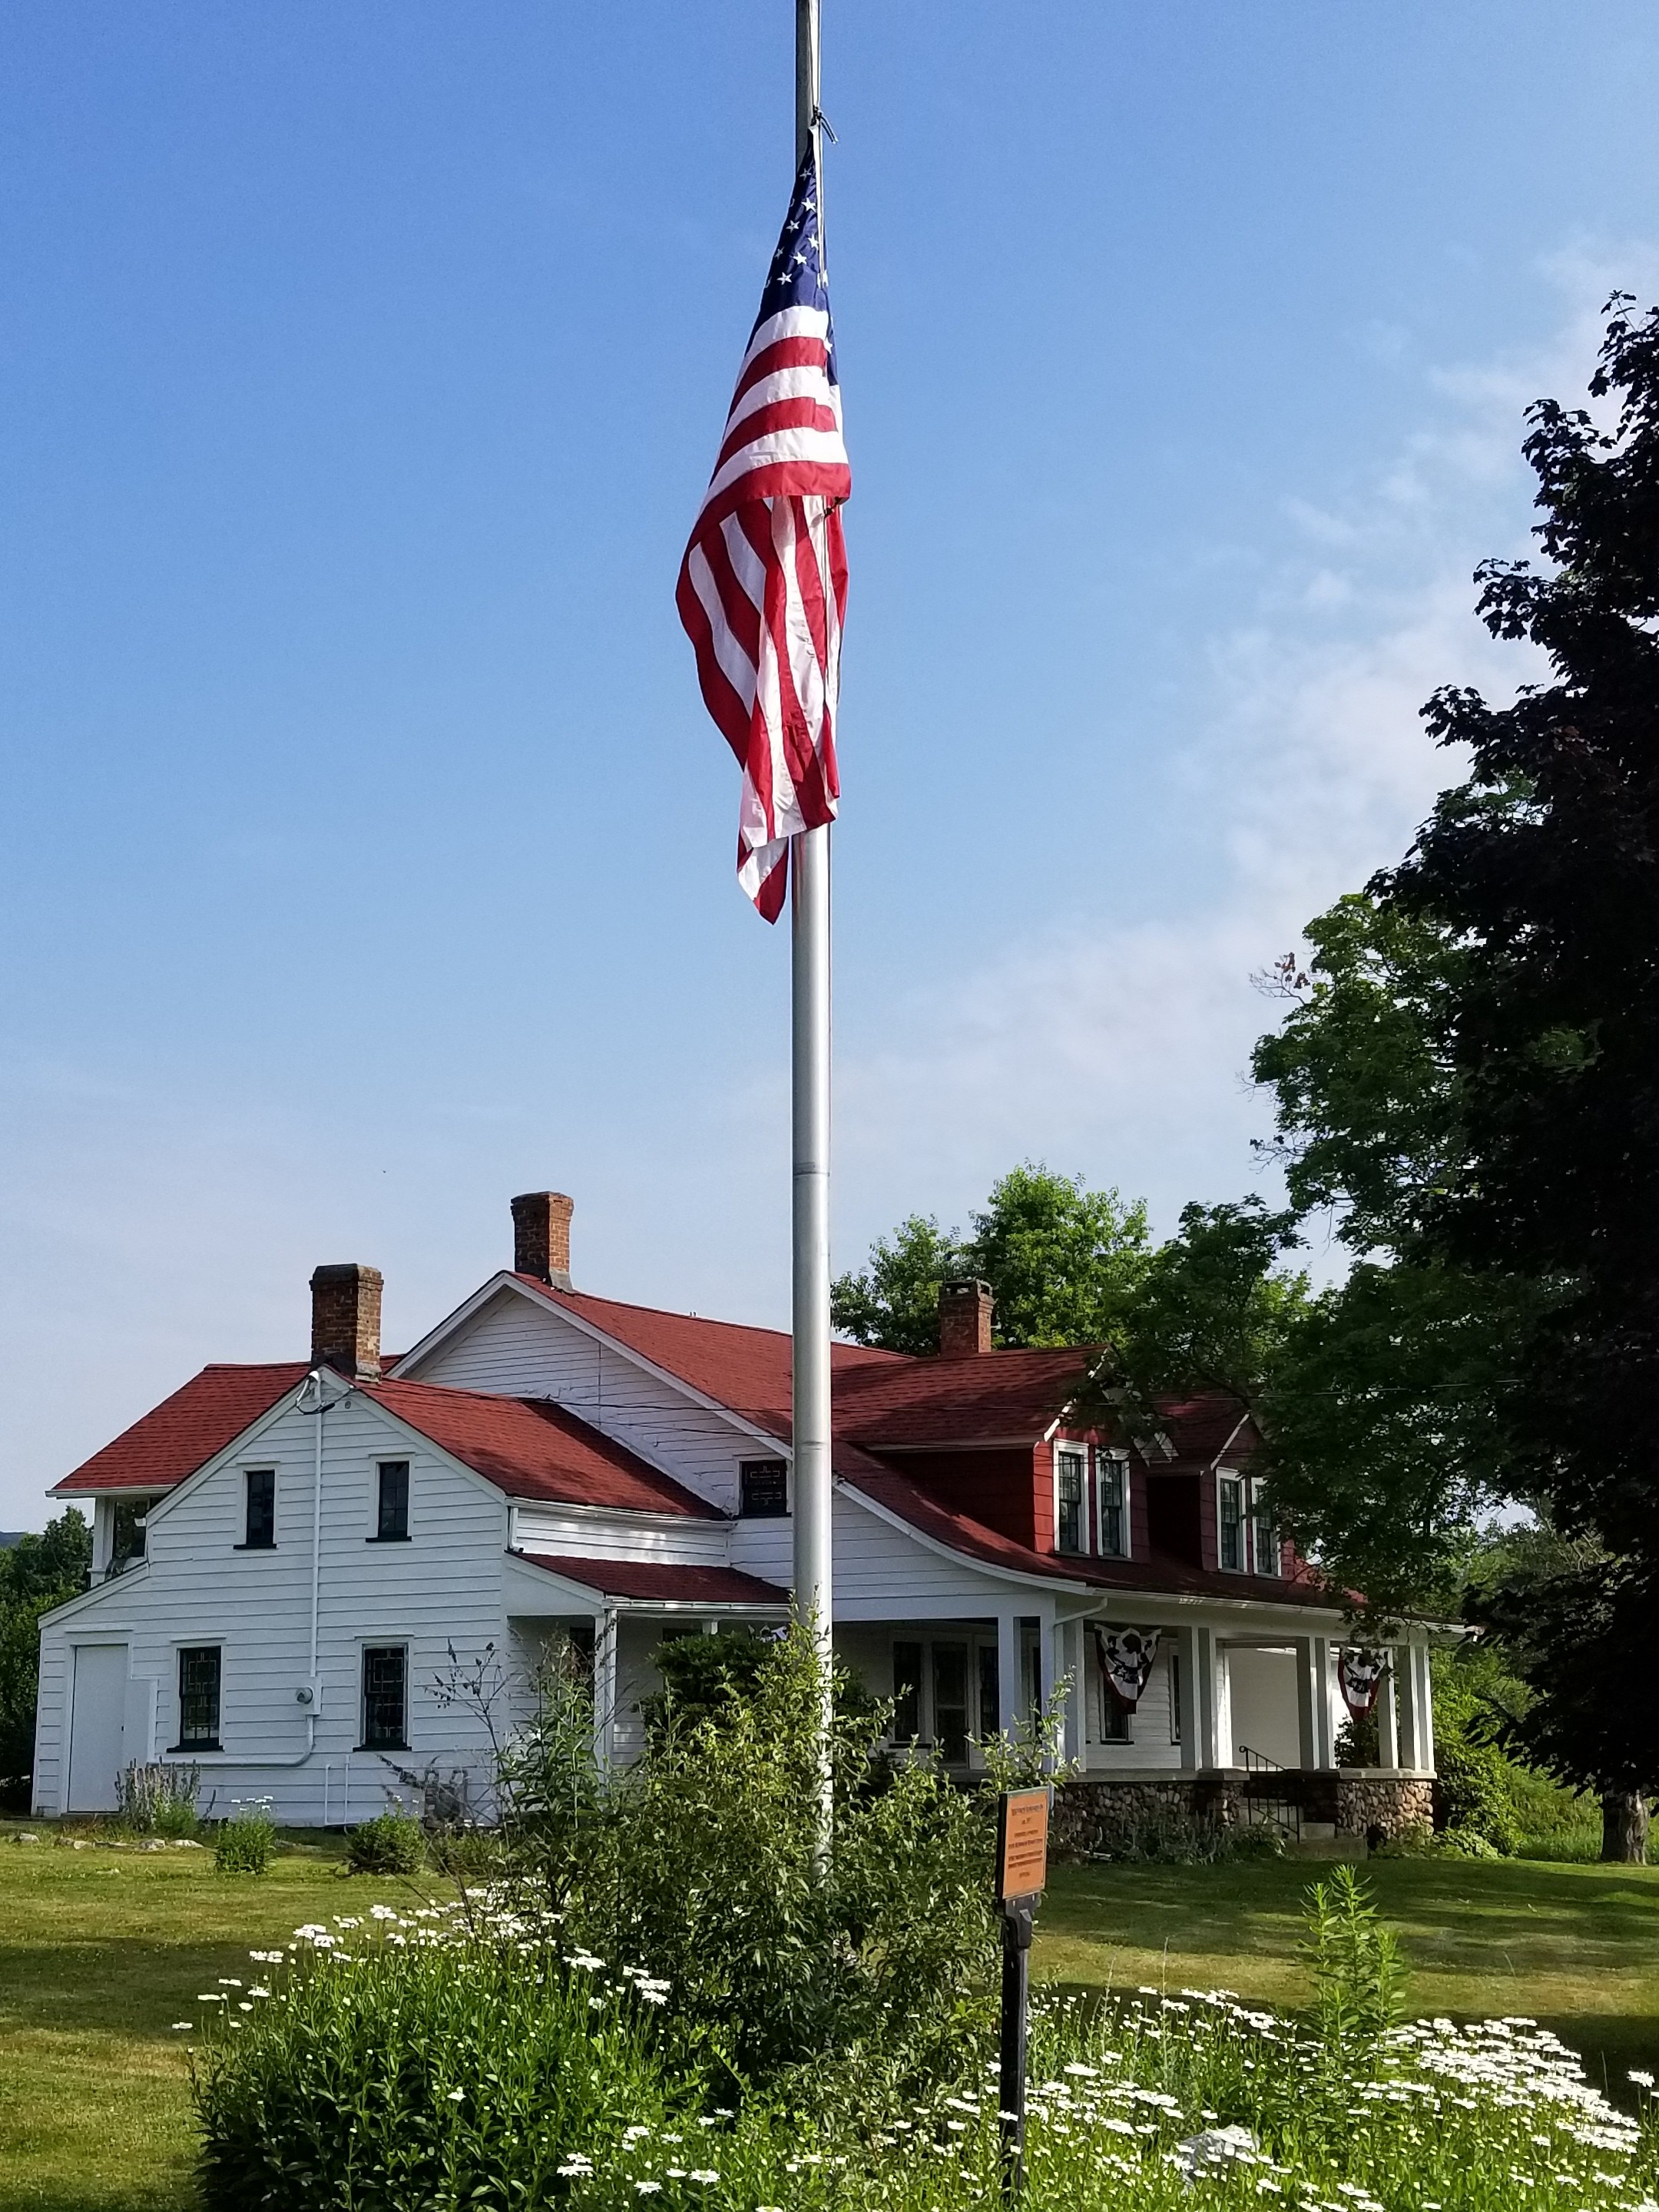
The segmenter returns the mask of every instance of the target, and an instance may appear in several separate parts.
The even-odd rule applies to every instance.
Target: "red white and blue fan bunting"
[[[1161,1632],[1155,1629],[1093,1626],[1092,1632],[1103,1684],[1121,1705],[1133,1712],[1147,1685],[1158,1648]]]
[[[1388,1663],[1386,1652],[1369,1647],[1345,1647],[1339,1651],[1337,1667],[1339,1687],[1350,1713],[1357,1721],[1369,1715],[1376,1704]]]

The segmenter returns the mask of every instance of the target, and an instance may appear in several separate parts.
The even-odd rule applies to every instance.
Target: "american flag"
[[[788,837],[834,818],[839,788],[834,737],[847,568],[839,507],[851,492],[821,240],[816,158],[811,149],[804,158],[738,377],[716,465],[683,560],[677,590],[678,612],[695,648],[702,699],[743,768],[738,854],[738,881],[769,921],[777,919],[787,891]]]

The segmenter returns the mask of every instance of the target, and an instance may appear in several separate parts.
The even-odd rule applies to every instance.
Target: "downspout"
[[[311,1572],[308,1682],[302,1694],[308,1699],[306,1717],[307,1738],[304,1750],[294,1755],[233,1757],[231,1763],[257,1768],[277,1768],[303,1765],[314,1753],[317,1719],[316,1703],[319,1644],[319,1594],[321,1550],[321,1515],[324,1468],[324,1416],[349,1394],[349,1386],[333,1400],[325,1397],[322,1370],[314,1368],[308,1375],[295,1403],[297,1411],[315,1419],[313,1466],[313,1536]]]

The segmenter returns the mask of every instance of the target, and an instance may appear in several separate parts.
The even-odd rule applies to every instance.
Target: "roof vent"
[[[992,1349],[993,1297],[989,1285],[982,1279],[972,1279],[941,1284],[939,1294],[939,1334],[940,1355],[950,1358],[988,1354]]]
[[[516,1195],[511,1202],[514,1227],[514,1271],[567,1291],[572,1288],[570,1268],[570,1224],[574,1205],[571,1197],[557,1192],[545,1191]]]

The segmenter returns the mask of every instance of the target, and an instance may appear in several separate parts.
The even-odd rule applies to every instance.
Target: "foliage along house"
[[[40,1815],[111,1808],[124,1765],[161,1759],[199,1767],[204,1811],[268,1795],[284,1822],[336,1825],[368,1816],[417,1775],[488,1774],[483,1721],[443,1692],[446,1678],[494,1650],[510,1717],[550,1636],[568,1635],[592,1655],[600,1755],[629,1756],[664,1635],[785,1620],[791,1566],[788,1335],[592,1297],[570,1285],[568,1198],[546,1192],[514,1200],[514,1267],[493,1277],[406,1354],[380,1353],[379,1273],[354,1264],[315,1271],[310,1360],[208,1367],[54,1488],[94,1510],[92,1585],[43,1620],[33,1800]],[[1133,1440],[1088,1389],[1093,1353],[992,1348],[989,1291],[972,1282],[941,1292],[939,1354],[924,1358],[844,1344],[835,1346],[835,1640],[840,1656],[896,1709],[893,1733],[970,1771],[983,1734],[1020,1723],[1066,1679],[1066,1751],[1084,1767],[1061,1821],[1085,1838],[1093,1813],[1150,1796],[1198,1808],[1266,1795],[1318,1821],[1389,1828],[1425,1814],[1433,1756],[1426,1640],[1413,1630],[1384,1673],[1378,1710],[1384,1772],[1336,1771],[1340,1608],[1256,1509],[1249,1413],[1219,1395],[1165,1406],[1154,1436]]]

